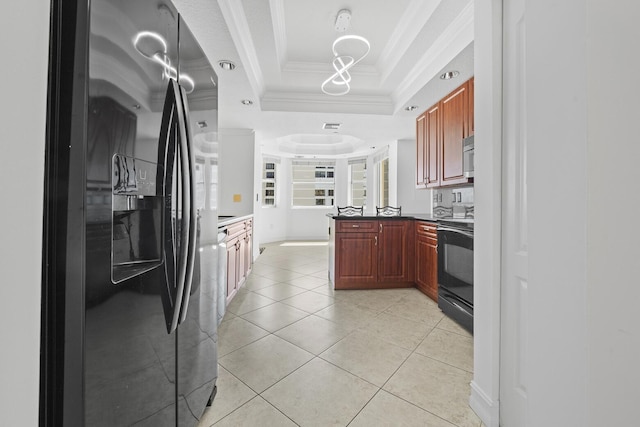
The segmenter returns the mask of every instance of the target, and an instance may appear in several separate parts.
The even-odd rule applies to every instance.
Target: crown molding
[[[269,0],[272,21],[276,55],[280,66],[282,69],[287,59],[287,43],[286,32],[284,0]]]
[[[236,0],[218,0],[221,12],[226,22],[233,41],[237,49],[238,54],[245,69],[250,84],[255,94],[259,97],[264,91],[265,84],[263,74],[259,62],[255,47],[252,40],[250,28],[241,2]]]
[[[381,53],[376,65],[381,72],[381,83],[383,84],[391,74],[416,38],[425,26],[442,0],[413,0],[406,9],[388,42]]]
[[[414,89],[423,87],[433,78],[468,45],[474,40],[474,9],[473,2],[470,2],[452,22],[430,48],[426,50],[420,59],[392,94],[395,104],[395,111],[399,110],[415,93]]]
[[[298,92],[270,92],[266,91],[261,101],[261,106],[263,111],[319,112],[340,113],[368,114],[389,115],[393,114],[394,108],[392,100],[389,96],[374,96],[352,95],[350,94],[339,97],[333,97],[322,93]]]
[[[330,63],[310,62],[287,61],[282,68],[282,72],[298,73],[305,74],[323,74],[332,73],[335,71],[334,70]],[[349,70],[349,74],[353,76],[359,75],[364,76],[379,76],[379,71],[377,67],[373,65],[368,65],[358,64]]]

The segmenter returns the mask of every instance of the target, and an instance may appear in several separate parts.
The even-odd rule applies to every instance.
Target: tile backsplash
[[[466,187],[444,188],[435,189],[432,191],[433,199],[433,215],[437,217],[474,218],[474,190],[473,186],[464,186]]]

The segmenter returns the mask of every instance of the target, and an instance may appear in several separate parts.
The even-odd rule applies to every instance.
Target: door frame
[[[487,427],[497,427],[499,423],[499,410],[501,289],[502,181],[502,20],[503,0],[475,0],[474,7],[474,114],[476,146],[475,154],[476,162],[474,193],[474,206],[476,222],[481,225],[474,230],[474,245],[484,250],[474,252],[474,377],[471,383],[470,405]]]

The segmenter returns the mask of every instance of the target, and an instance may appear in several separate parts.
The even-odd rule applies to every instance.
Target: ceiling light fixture
[[[133,45],[140,54],[151,61],[155,62],[163,67],[163,77],[168,79],[172,78],[180,83],[188,94],[192,92],[195,88],[195,82],[191,77],[184,73],[180,73],[179,79],[176,68],[171,64],[171,60],[167,53],[167,44],[165,40],[160,34],[149,31],[142,31],[137,33],[133,40]]]
[[[236,67],[235,63],[229,60],[220,60],[218,63],[219,66],[224,70],[231,71],[235,69]]]
[[[248,106],[249,106],[253,105],[253,101],[252,101],[248,99],[244,99],[240,101],[243,105]]]
[[[454,70],[453,71],[449,71],[444,73],[440,75],[440,79],[447,80],[457,77],[459,74],[459,72]]]
[[[405,110],[410,112],[413,111],[417,110],[419,107],[416,105],[412,105],[405,107]]]
[[[332,63],[333,67],[336,72],[323,82],[320,89],[326,94],[334,96],[346,95],[350,90],[350,86],[351,76],[348,71],[365,57],[366,57],[370,50],[370,43],[363,37],[355,35],[346,35],[337,38],[332,45],[332,49],[334,56]],[[357,59],[349,55],[342,55],[338,53],[337,46],[341,43],[348,40],[353,40],[362,43],[365,48],[364,53]]]
[[[338,12],[335,23],[335,30],[339,32],[344,32],[350,27],[351,13],[348,9],[343,9]]]

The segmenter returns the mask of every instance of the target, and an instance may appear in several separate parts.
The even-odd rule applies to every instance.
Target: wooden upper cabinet
[[[421,175],[425,175],[425,186],[429,188],[468,183],[470,179],[464,178],[462,140],[473,133],[474,128],[473,119],[473,78],[463,84],[417,118],[417,170],[418,183],[417,187],[422,188],[419,181]]]
[[[474,135],[474,78],[472,77],[468,82],[469,87],[468,104],[469,117],[468,118],[469,123],[468,136]]]
[[[448,96],[442,100],[442,124],[443,128],[442,137],[442,164],[441,185],[455,184],[468,181],[464,178],[463,161],[463,153],[462,140],[467,136],[468,128],[468,85],[464,84]]]
[[[440,104],[436,104],[425,113],[426,115],[426,186],[430,188],[440,186],[441,159],[440,158],[442,138],[441,119],[441,111]]]
[[[416,188],[425,188],[427,183],[427,151],[426,128],[426,117],[427,113],[425,112],[416,119]]]

